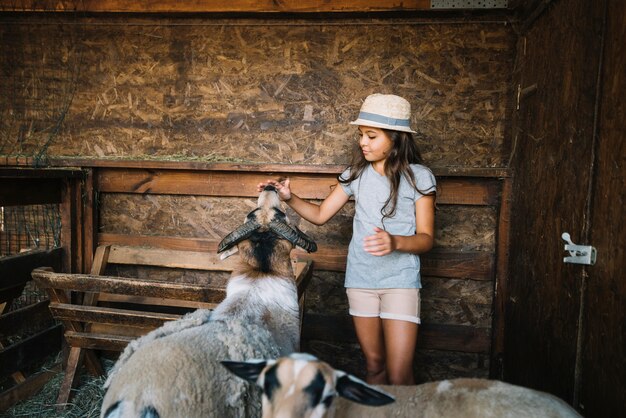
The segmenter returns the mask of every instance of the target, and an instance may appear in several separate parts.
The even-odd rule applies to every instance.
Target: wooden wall
[[[509,289],[506,307],[504,378],[511,382],[551,392],[570,402],[588,417],[622,416],[625,405],[626,375],[624,327],[626,289],[624,285],[624,179],[626,175],[623,133],[625,128],[623,104],[617,98],[624,96],[624,25],[626,13],[623,2],[573,0],[547,2],[522,25],[515,70],[515,81],[521,93],[519,107],[513,114],[513,168],[515,172],[512,208]],[[567,231],[575,243],[596,246],[599,258],[594,266],[563,263],[565,242],[560,237]]]
[[[5,137],[4,154],[35,155],[49,138],[37,135],[37,115],[23,116],[24,122],[12,110],[55,80],[59,103],[68,90],[73,96],[60,134],[49,142],[49,156],[60,156],[220,160],[232,161],[319,164],[346,164],[356,132],[347,122],[354,119],[365,95],[375,92],[396,93],[407,97],[415,108],[412,120],[428,164],[444,166],[500,167],[506,164],[505,120],[514,38],[509,26],[502,21],[487,22],[384,19],[313,21],[272,20],[156,19],[117,18],[71,19],[65,24],[48,15],[39,17],[5,16],[0,29],[0,63],[4,77],[0,78],[2,90],[12,93],[1,100],[3,132],[15,132]],[[72,71],[77,63],[81,64],[74,77],[62,70]]]
[[[214,161],[242,165],[285,164],[295,178],[300,171],[320,171],[331,179],[348,163],[356,131],[347,122],[354,119],[364,96],[374,92],[403,94],[413,105],[412,121],[425,159],[448,187],[461,179],[456,197],[438,202],[436,246],[430,262],[450,265],[447,274],[426,274],[423,305],[424,322],[416,366],[419,381],[461,376],[488,376],[494,354],[501,355],[501,342],[492,343],[492,330],[501,329],[494,298],[499,263],[507,259],[499,235],[505,226],[503,207],[510,144],[507,117],[511,110],[511,75],[516,37],[504,18],[387,18],[374,16],[300,19],[256,19],[131,17],[19,16],[0,16],[0,50],[3,88],[12,88],[14,99],[0,102],[7,162],[17,155],[38,156],[43,149],[53,164],[96,167],[92,188],[97,192],[98,220],[94,243],[113,242],[131,236],[148,236],[154,242],[176,245],[184,239],[217,241],[236,226],[254,205],[253,196],[227,195],[225,189],[199,193],[193,184],[178,185],[175,178],[166,192],[143,185],[142,180],[189,174],[200,181],[200,189],[218,180],[205,172]],[[352,209],[350,205],[323,228],[301,222],[300,227],[320,242],[324,263],[318,263],[307,300],[307,349],[359,375],[363,367],[350,327],[343,284],[343,258],[350,238]],[[46,136],[46,114],[13,111],[55,79],[59,91],[73,94],[57,136]],[[111,174],[125,168],[149,169],[136,183],[129,177],[111,187]],[[307,198],[318,201],[330,191],[328,183],[310,190]],[[61,72],[79,62],[80,72]],[[107,160],[112,160],[113,172],[106,171]],[[296,190],[307,182],[292,181]],[[482,202],[475,185],[485,192]]]

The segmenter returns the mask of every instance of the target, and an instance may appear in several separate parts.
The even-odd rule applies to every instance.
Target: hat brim
[[[366,126],[384,129],[405,132],[414,133],[418,133],[409,127],[392,125],[388,125],[383,123],[376,122],[369,120],[360,118],[356,120],[349,123],[351,125]]]

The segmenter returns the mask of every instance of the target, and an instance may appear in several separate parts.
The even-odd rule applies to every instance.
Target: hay
[[[67,418],[82,418],[99,417],[101,404],[105,393],[103,386],[107,375],[95,377],[83,371],[80,376],[80,382],[71,402],[64,411],[57,411],[55,407],[58,394],[64,376],[64,372],[59,372],[34,396],[29,399],[17,404],[0,415],[1,418],[8,417]],[[103,366],[107,372],[113,366],[113,362],[105,360]],[[48,364],[42,368],[43,371],[50,370],[52,364]]]

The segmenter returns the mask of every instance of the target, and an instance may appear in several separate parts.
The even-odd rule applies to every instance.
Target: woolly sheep
[[[581,417],[575,410],[563,401],[549,394],[494,380],[478,379],[454,379],[409,386],[371,386],[353,376],[335,369],[311,355],[294,353],[278,360],[224,361],[224,365],[235,374],[263,388],[263,418],[282,417],[307,417],[312,418],[329,417],[362,417],[461,418],[572,418]],[[337,395],[341,396],[333,402]]]
[[[257,208],[248,215],[244,224],[230,234],[220,243],[218,252],[223,253],[237,245],[241,261],[233,271],[227,287],[226,298],[213,311],[197,310],[176,321],[170,322],[129,344],[116,363],[104,385],[107,390],[101,409],[101,417],[111,418],[138,417],[231,417],[260,416],[260,391],[229,373],[219,364],[219,360],[284,356],[299,348],[299,313],[296,290],[289,253],[295,244],[309,251],[316,250],[315,243],[307,236],[289,224],[274,188],[269,186],[260,194]]]

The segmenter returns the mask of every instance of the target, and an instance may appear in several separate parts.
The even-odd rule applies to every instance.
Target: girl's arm
[[[323,225],[339,211],[349,200],[349,196],[344,191],[338,184],[327,197],[318,205],[308,202],[300,198],[290,191],[290,180],[287,179],[281,182],[275,181],[268,181],[257,186],[260,191],[265,185],[270,184],[274,186],[277,190],[281,199],[294,210],[303,218],[316,225]]]
[[[379,228],[374,228],[374,234],[369,236],[364,239],[364,249],[372,255],[381,256],[391,253],[393,251],[398,251],[416,254],[420,254],[428,251],[432,248],[434,240],[434,227],[435,195],[424,196],[417,200],[415,204],[416,212],[416,234],[408,236],[392,235],[385,231]]]

